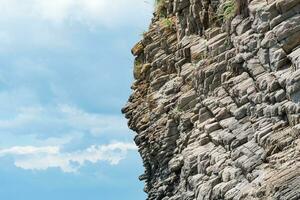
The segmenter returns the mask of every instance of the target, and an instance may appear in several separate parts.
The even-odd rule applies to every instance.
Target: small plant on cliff
[[[224,45],[226,49],[231,48],[232,44],[230,37],[227,37],[225,41],[224,40]]]
[[[156,14],[160,17],[165,17],[166,15],[166,6],[165,8],[166,4],[166,0],[155,0],[155,10]]]
[[[178,107],[178,104],[176,107],[172,109],[170,113],[170,117],[176,121],[178,124],[180,120],[180,118],[181,114],[182,116],[183,110]]]
[[[208,53],[205,51],[202,52],[193,57],[193,59],[196,63],[200,61],[200,60],[204,60],[208,58]]]
[[[142,37],[146,37],[146,35],[148,32],[147,31],[143,31],[140,35]]]
[[[178,107],[178,104],[172,111],[172,113],[176,115],[180,115],[183,111],[182,109]]]
[[[142,66],[143,66],[142,62],[138,60],[135,60],[134,65],[134,78],[136,79],[140,79],[141,75]]]
[[[236,12],[236,1],[234,0],[227,0],[225,3],[220,6],[217,12],[218,16],[221,20],[226,20],[226,21],[231,19],[235,16]]]
[[[174,23],[173,19],[171,18],[162,18],[160,21],[160,25],[165,28],[172,29],[173,29]]]

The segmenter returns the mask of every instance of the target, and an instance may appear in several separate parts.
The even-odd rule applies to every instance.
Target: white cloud
[[[4,149],[0,150],[0,156],[4,156],[9,154],[18,155],[39,154],[43,153],[50,154],[57,154],[59,151],[59,147],[53,146],[42,147],[24,146],[23,147],[15,146],[16,147],[7,148],[9,149]]]
[[[90,113],[80,109],[74,106],[64,104],[58,106],[44,107],[40,106],[24,107],[17,109],[14,117],[8,118],[0,119],[0,134],[7,132],[23,135],[37,134],[41,136],[49,133],[50,129],[52,130],[51,133],[55,134],[54,131],[57,130],[57,134],[62,134],[60,130],[65,129],[72,130],[72,132],[80,132],[85,134],[89,134],[93,136],[100,136],[108,133],[113,134],[119,134],[128,133],[128,129],[126,125],[126,120],[120,115],[114,115],[94,113]]]
[[[27,124],[36,120],[43,110],[41,107],[28,107],[26,108],[20,108],[19,111],[15,117],[16,118],[10,119],[8,119],[0,120],[0,131],[4,129],[12,129],[17,127],[21,127]]]
[[[103,115],[95,113],[88,113],[76,107],[68,105],[60,105],[60,112],[63,113],[66,120],[69,125],[75,127],[80,130],[84,130],[87,131],[93,135],[96,136],[106,133],[110,132],[122,132],[127,130],[127,127],[124,119],[122,116],[110,115]]]
[[[91,25],[100,24],[107,26],[118,25],[116,24],[124,23],[128,24],[137,22],[151,14],[152,7],[151,3],[147,3],[147,1],[139,0],[68,0],[0,0],[0,12],[2,17],[6,17],[6,19],[14,19],[23,17],[28,18],[34,18],[40,20],[47,20],[54,23],[62,23],[67,21],[72,22],[77,21]]]
[[[106,145],[94,145],[84,150],[72,152],[61,152],[60,148],[57,146],[40,147],[28,146],[23,147],[19,146],[9,148],[0,150],[0,157],[9,156],[14,157],[15,161],[14,163],[16,167],[21,168],[25,170],[46,170],[50,168],[58,168],[67,173],[73,173],[78,172],[79,169],[84,166],[88,163],[97,163],[101,161],[105,161],[112,165],[116,165],[127,156],[128,151],[132,151],[138,149],[135,145],[131,143],[116,142]]]
[[[81,31],[100,32],[110,30],[124,30],[124,28],[129,28],[132,30],[138,30],[141,32],[146,29],[147,24],[152,16],[152,3],[147,3],[143,0],[0,0],[0,54],[5,53],[15,52],[33,49],[55,49],[58,51],[76,49],[76,44],[73,39],[77,35],[76,31],[81,30]]]

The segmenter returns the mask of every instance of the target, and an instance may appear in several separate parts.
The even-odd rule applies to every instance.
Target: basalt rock
[[[129,120],[128,126],[136,132],[135,140],[146,171],[139,178],[145,181],[145,191],[148,195],[148,200],[205,200],[270,199],[295,200],[300,199],[300,0],[166,0],[164,6],[164,19],[156,12],[148,31],[142,40],[132,50],[140,67],[132,87],[133,92],[122,111]]]

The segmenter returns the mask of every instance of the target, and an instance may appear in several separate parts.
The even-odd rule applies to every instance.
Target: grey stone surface
[[[295,200],[300,199],[300,58],[300,0],[248,0],[249,15],[239,15],[225,20],[220,13],[228,0],[166,0],[163,8],[167,18],[174,20],[174,26],[168,27],[162,26],[161,19],[155,14],[148,31],[142,41],[135,45],[132,51],[136,58],[143,66],[132,87],[132,94],[122,111],[128,119],[128,126],[137,133],[135,139],[144,164],[145,172],[139,179],[145,181],[145,191],[148,195],[148,200],[197,200],[274,199]],[[238,1],[245,4],[245,0]]]

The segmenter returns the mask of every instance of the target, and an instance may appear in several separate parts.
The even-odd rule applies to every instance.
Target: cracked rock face
[[[135,81],[132,86],[133,92],[122,111],[129,120],[128,126],[136,132],[135,142],[138,147],[146,171],[139,178],[145,181],[145,190],[148,194],[148,200],[172,200],[269,199],[296,200],[300,199],[300,0],[238,0],[235,4],[237,10],[236,15],[226,19],[221,11],[230,0],[166,0],[163,8],[169,23],[166,27],[156,13],[148,30],[144,37],[131,51],[135,56]]]

